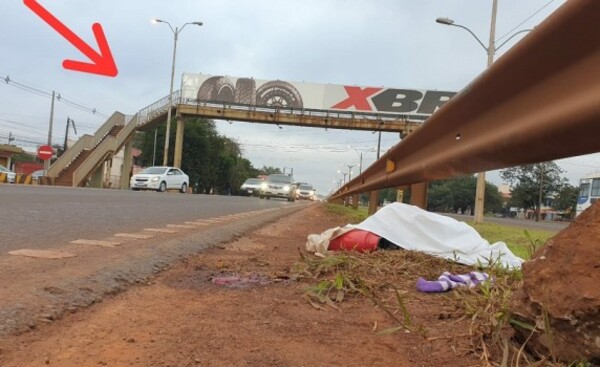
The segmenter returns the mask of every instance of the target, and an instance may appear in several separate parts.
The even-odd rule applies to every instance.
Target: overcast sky
[[[288,1],[260,0],[247,1],[157,0],[100,1],[68,0],[39,0],[41,4],[86,41],[93,41],[91,26],[95,21],[102,24],[120,73],[114,79],[62,69],[63,59],[86,60],[77,50],[28,9],[21,0],[5,0],[0,13],[0,76],[34,87],[43,92],[57,91],[63,99],[56,106],[52,143],[63,143],[67,116],[75,120],[79,134],[92,133],[115,111],[131,114],[169,94],[173,34],[166,24],[150,24],[150,19],[159,18],[170,22],[175,27],[191,21],[203,21],[204,27],[188,26],[179,36],[175,88],[179,88],[182,72],[288,81],[458,91],[483,71],[486,65],[486,53],[470,34],[461,29],[437,24],[434,20],[442,15],[470,28],[487,45],[492,0],[320,0]],[[342,176],[337,171],[348,172],[347,165],[357,165],[362,151],[365,167],[374,161],[377,133],[307,128],[217,121],[219,132],[240,142],[246,157],[257,167],[268,166],[293,168],[296,180],[312,183],[322,193],[328,193]],[[15,136],[15,143],[31,151],[47,140],[50,105],[50,97],[25,91],[0,81],[0,143],[6,143],[10,132]],[[516,31],[533,27],[563,4],[565,0],[499,0],[496,37],[501,43]],[[579,176],[600,169],[600,155],[592,155],[560,161],[573,185]],[[383,133],[382,152],[398,142],[398,134]],[[517,36],[496,53],[498,58],[522,37]],[[490,173],[487,178],[496,184],[501,183],[497,173]],[[79,103],[78,109],[63,101]]]

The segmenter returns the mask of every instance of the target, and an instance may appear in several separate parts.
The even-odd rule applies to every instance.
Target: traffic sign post
[[[40,159],[45,161],[51,159],[54,153],[54,152],[51,146],[47,145],[43,145],[38,148],[37,152],[38,156]]]

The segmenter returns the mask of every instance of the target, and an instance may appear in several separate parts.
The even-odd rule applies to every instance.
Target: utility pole
[[[476,196],[475,200],[474,217],[475,223],[483,223],[485,188],[485,178],[486,174],[485,171],[477,174]],[[488,68],[493,64],[494,58],[494,54],[496,50],[495,43],[496,16],[497,12],[497,0],[493,0],[489,43],[487,49],[487,66]]]
[[[55,91],[52,92],[51,103],[51,107],[49,123],[49,127],[47,143],[48,146],[52,147],[52,137],[53,121],[54,113],[55,95]],[[44,166],[45,174],[48,169],[49,168],[51,159],[49,159],[44,161]]]
[[[68,138],[69,126],[71,123],[74,133],[77,134],[75,123],[73,120],[68,117],[67,120],[65,136],[64,144],[63,149],[63,154],[65,153],[68,148]]]
[[[540,181],[539,190],[538,205],[538,209],[536,215],[536,221],[539,221],[541,216],[541,210],[543,199],[543,192],[544,172],[544,162],[540,163]]]

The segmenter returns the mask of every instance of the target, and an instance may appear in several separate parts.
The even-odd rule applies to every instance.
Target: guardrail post
[[[371,215],[375,214],[377,212],[378,204],[378,191],[371,191],[369,197],[369,201],[368,214]]]
[[[417,206],[422,209],[426,209],[427,205],[427,182],[420,182],[422,183],[411,184],[410,189],[411,193],[410,204]]]

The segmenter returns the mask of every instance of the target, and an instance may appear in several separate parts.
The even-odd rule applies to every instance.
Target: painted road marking
[[[177,233],[177,231],[168,229],[152,228],[145,228],[144,231],[154,232],[161,233],[165,233],[170,234]]]
[[[209,223],[198,222],[192,221],[186,221],[185,223],[186,225],[203,226],[209,225]]]
[[[172,228],[190,229],[195,228],[195,226],[188,225],[172,224],[167,224],[167,227]]]
[[[121,242],[110,241],[90,240],[83,239],[79,239],[77,240],[69,242],[75,244],[92,245],[106,247],[112,247],[121,245]]]
[[[117,237],[121,237],[135,239],[146,239],[154,237],[154,235],[137,233],[118,233],[113,236]]]
[[[29,257],[51,259],[59,259],[76,257],[78,255],[70,253],[61,251],[34,250],[30,249],[21,249],[8,252],[10,255],[19,256],[24,256]]]

